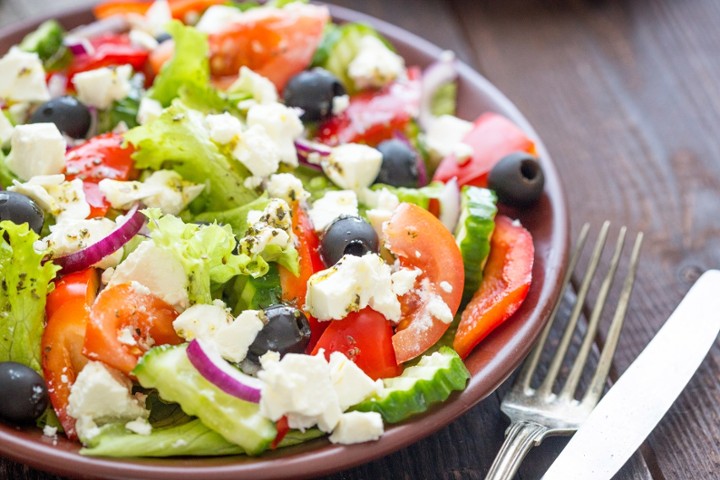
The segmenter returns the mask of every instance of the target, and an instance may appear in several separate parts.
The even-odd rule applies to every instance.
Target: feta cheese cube
[[[133,29],[141,30],[155,37],[164,32],[165,27],[172,19],[172,14],[167,0],[156,0],[150,4],[150,8],[146,11],[144,15],[128,15],[127,18]]]
[[[57,224],[85,219],[90,213],[90,207],[85,198],[82,180],[76,179],[66,183],[62,174],[55,175],[43,175],[32,177],[27,183],[14,182],[8,190],[21,193],[31,198],[46,212],[55,216]]]
[[[378,88],[388,84],[404,74],[404,59],[393,52],[379,39],[373,35],[366,35],[360,40],[358,53],[348,66],[348,75],[353,81],[357,89]]]
[[[384,427],[380,413],[376,412],[364,412],[355,411],[351,412],[343,413],[338,423],[329,438],[332,443],[341,444],[353,444],[376,440],[380,438],[384,432]]]
[[[244,21],[242,14],[243,12],[236,8],[231,6],[221,5],[213,5],[206,9],[194,27],[199,31],[210,34],[225,30],[234,23],[240,21]]]
[[[144,95],[140,102],[136,119],[141,126],[156,119],[162,114],[163,108],[161,103]]]
[[[242,100],[238,103],[238,107],[242,109],[248,109],[257,104],[270,104],[278,102],[278,94],[275,85],[267,78],[256,73],[245,66],[241,66],[238,79],[229,87],[228,91],[233,93],[240,92],[245,92],[249,95],[248,99]]]
[[[132,68],[129,64],[115,67],[104,67],[79,73],[74,76],[72,81],[77,91],[79,100],[89,106],[93,106],[100,109],[107,109],[114,101],[123,99],[130,93],[131,89],[130,78],[132,74]]]
[[[266,184],[266,190],[271,197],[279,198],[284,200],[289,203],[298,200],[304,200],[309,198],[310,194],[304,190],[302,181],[292,174],[288,173],[272,174]]]
[[[254,210],[248,212],[247,220],[250,225],[244,237],[239,240],[239,247],[241,252],[250,256],[261,254],[268,246],[275,245],[284,250],[293,245],[292,223],[290,207],[284,200],[275,198],[271,200],[262,212]]]
[[[333,352],[330,357],[329,363],[330,369],[330,376],[342,411],[346,410],[350,407],[381,391],[383,383],[374,381],[368,376],[353,362],[340,352]]]
[[[51,253],[54,258],[67,255],[76,252],[96,243],[106,237],[117,228],[117,224],[112,220],[105,218],[92,218],[94,219],[70,220],[58,223],[50,227],[50,234],[42,239],[43,244]],[[103,269],[116,266],[123,257],[123,248],[121,247],[92,266]]]
[[[7,167],[22,180],[30,180],[33,176],[59,174],[65,170],[66,141],[54,123],[36,123],[34,124],[18,125],[12,131],[10,140],[11,144],[11,152],[7,160]]]
[[[351,190],[344,190],[342,191],[329,191],[321,198],[314,202],[309,212],[310,218],[316,231],[322,231],[338,217],[342,215],[354,216],[358,215],[358,202],[357,195]]]
[[[237,142],[232,153],[233,157],[247,168],[253,176],[266,177],[277,171],[280,161],[280,153],[274,141],[268,134],[264,127],[256,124],[243,131],[241,135],[237,138]]]
[[[400,303],[392,290],[391,269],[377,254],[369,253],[363,256],[345,255],[331,268],[313,274],[309,279],[305,302],[305,306],[309,313],[321,321],[343,319],[349,312],[358,311],[369,306],[390,320],[396,322],[400,320],[401,311]]]
[[[242,133],[243,127],[239,119],[228,113],[221,114],[211,114],[206,116],[204,121],[205,125],[208,130],[210,138],[217,143],[223,145],[230,143],[238,138]]]
[[[258,126],[262,126],[267,134],[273,141],[279,156],[280,161],[291,166],[298,166],[297,153],[294,144],[294,140],[302,134],[304,128],[297,111],[282,104],[278,103],[257,104],[248,109],[247,118],[247,125],[251,128]]]
[[[177,215],[203,191],[205,185],[196,185],[186,181],[176,172],[171,170],[160,170],[155,172],[143,182],[135,181],[123,181],[104,179],[99,182],[99,188],[113,208],[124,209],[128,208],[137,201],[142,201],[147,206],[153,208],[159,208],[162,212]]]
[[[392,289],[395,294],[399,296],[405,295],[407,293],[413,288],[417,277],[422,273],[420,269],[416,268],[402,268],[392,273],[391,277],[392,285]]]
[[[426,132],[426,144],[431,155],[437,158],[443,158],[452,154],[455,154],[458,161],[462,162],[467,160],[473,154],[472,147],[462,142],[467,133],[473,128],[473,124],[452,115],[442,115],[437,117],[430,124]]]
[[[25,52],[16,47],[12,47],[8,53],[0,59],[0,97],[13,102],[44,102],[51,98],[46,84],[45,73],[42,63],[37,53]]]
[[[336,185],[346,189],[358,190],[369,186],[375,181],[382,165],[382,153],[374,148],[366,145],[349,143],[333,148],[329,155],[322,159],[322,166],[325,173]]]
[[[147,32],[139,29],[132,29],[129,34],[129,39],[132,45],[136,47],[151,51],[158,47],[159,44],[155,37]]]

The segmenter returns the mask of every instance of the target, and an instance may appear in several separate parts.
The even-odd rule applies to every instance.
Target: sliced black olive
[[[524,152],[514,152],[502,158],[492,169],[488,177],[488,187],[496,192],[499,202],[514,207],[524,207],[529,206],[536,202],[542,194],[544,186],[544,174],[541,166],[536,157]]]
[[[332,266],[346,254],[358,256],[362,256],[369,252],[377,253],[379,250],[379,240],[377,234],[371,225],[362,218],[354,216],[342,216],[333,221],[326,229],[321,240],[320,251],[322,259],[326,266]]]
[[[17,424],[29,424],[39,417],[47,408],[49,401],[48,391],[44,380],[39,374],[29,367],[15,362],[0,362],[0,369],[0,416],[3,420]]]
[[[333,108],[333,98],[347,94],[345,88],[335,76],[326,70],[321,68],[314,69],[301,72],[290,79],[284,91],[284,100],[286,105],[303,109],[302,120],[311,122],[323,120],[331,116]]]
[[[417,154],[411,147],[401,140],[397,139],[392,139],[381,142],[376,148],[382,153],[382,162],[380,171],[374,183],[381,183],[394,186],[416,188],[418,184]]]
[[[282,356],[288,353],[304,353],[310,338],[311,331],[308,320],[300,310],[288,305],[278,304],[266,308],[264,311],[268,321],[248,349],[248,358],[252,361],[256,361],[261,356],[269,351],[277,352]]]
[[[73,96],[62,96],[50,100],[40,105],[33,113],[30,118],[29,123],[54,123],[60,131],[73,138],[83,138],[86,136],[91,124],[91,116],[88,108]]]
[[[0,221],[7,220],[19,225],[27,222],[30,228],[40,235],[44,220],[44,213],[32,199],[20,193],[8,191],[0,191]]]

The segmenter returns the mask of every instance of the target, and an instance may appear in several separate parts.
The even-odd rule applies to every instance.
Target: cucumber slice
[[[380,413],[385,421],[389,423],[394,423],[402,421],[411,416],[425,411],[433,404],[445,401],[453,391],[464,389],[470,374],[457,353],[449,347],[442,347],[435,353],[423,356],[415,366],[406,368],[400,376],[384,380],[385,389],[377,396],[366,400],[354,406],[351,410],[366,411],[374,411]]]
[[[276,436],[276,429],[274,423],[259,413],[259,406],[227,394],[207,381],[191,364],[186,354],[187,344],[176,346],[161,346],[152,349],[142,357],[133,372],[144,388],[156,388],[161,398],[167,401],[177,402],[188,415],[196,416],[208,427],[220,434],[227,440],[240,446],[249,455],[259,454],[267,448]]]
[[[494,230],[494,219],[497,212],[497,198],[493,190],[471,186],[464,186],[461,191],[461,213],[455,232],[456,242],[461,252],[465,270],[465,279],[462,302],[467,303],[478,289],[482,278],[482,272],[490,250],[490,239]]]

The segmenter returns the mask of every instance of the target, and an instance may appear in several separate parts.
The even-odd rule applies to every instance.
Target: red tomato
[[[393,333],[392,324],[381,314],[367,307],[362,310],[348,314],[344,319],[329,321],[327,326],[312,352],[314,356],[320,349],[324,349],[325,358],[329,359],[332,352],[341,352],[351,360],[373,380],[397,376],[402,370],[395,358],[392,340]]]
[[[299,260],[299,275],[295,276],[283,266],[279,266],[279,271],[282,290],[282,300],[295,305],[302,310],[305,302],[307,287],[307,281],[312,274],[325,268],[318,252],[319,246],[319,239],[314,230],[308,215],[299,202],[295,201],[292,206],[292,227],[297,240],[296,244]],[[311,338],[306,350],[310,352],[329,322],[320,322],[305,311],[311,330]]]
[[[78,438],[75,431],[75,419],[67,413],[70,391],[77,375],[87,362],[87,358],[82,353],[82,348],[88,316],[88,310],[97,293],[99,279],[96,269],[89,269],[67,275],[56,281],[54,290],[47,296],[46,311],[47,323],[41,341],[43,375],[46,380],[51,403],[67,436],[72,439]]]
[[[396,132],[403,132],[418,109],[420,92],[419,70],[411,68],[408,72],[408,79],[395,82],[378,91],[367,91],[351,96],[348,108],[338,115],[332,117],[321,124],[318,129],[317,138],[319,142],[333,146],[345,143],[365,143],[371,145],[376,145],[385,140],[392,138]]]
[[[90,40],[94,50],[90,53],[76,55],[68,69],[68,84],[72,85],[71,80],[74,75],[80,72],[92,70],[103,67],[129,64],[137,71],[142,70],[148,58],[149,53],[146,49],[138,47],[132,45],[127,34],[106,34]]]
[[[179,314],[173,307],[151,293],[144,293],[128,283],[115,285],[102,291],[92,306],[85,336],[83,352],[88,358],[101,361],[129,375],[139,359],[152,345],[180,344],[183,340],[176,334],[172,323]],[[122,342],[119,337],[127,329],[133,338],[133,342]]]
[[[441,161],[432,179],[444,182],[456,177],[459,185],[473,185],[483,187],[487,186],[487,177],[490,171],[497,162],[505,156],[516,151],[525,151],[534,155],[536,153],[534,143],[527,135],[508,119],[496,113],[485,113],[476,119],[472,130],[464,137],[463,142],[472,147],[473,153],[470,159],[461,165],[452,154]]]
[[[421,290],[412,291],[401,298],[403,309],[403,317],[392,340],[398,363],[402,363],[417,357],[438,341],[450,325],[429,314],[426,310],[428,295],[437,294],[447,305],[453,315],[457,312],[461,301],[464,282],[464,268],[461,254],[453,236],[447,229],[433,214],[414,204],[402,203],[395,211],[384,229],[388,249],[396,256],[403,267],[420,269],[422,273],[418,280],[425,281],[425,293],[420,294]],[[441,282],[445,288],[440,287]]]
[[[452,346],[462,358],[466,357],[475,346],[516,311],[525,299],[531,283],[534,257],[534,248],[531,235],[528,231],[505,216],[499,215],[496,219],[496,225],[491,241],[491,250],[483,272],[483,278],[479,288],[463,312]]]

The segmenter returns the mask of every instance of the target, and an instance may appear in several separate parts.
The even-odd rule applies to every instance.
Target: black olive
[[[488,177],[488,187],[496,192],[499,202],[514,207],[525,207],[533,204],[539,199],[543,191],[544,183],[544,174],[541,166],[536,157],[524,152],[514,152],[502,158],[492,169]]]
[[[320,254],[326,266],[332,266],[346,254],[358,256],[362,256],[369,252],[377,253],[379,250],[379,240],[377,234],[371,225],[362,218],[354,216],[342,216],[333,221],[326,229],[322,237],[320,248]]]
[[[323,120],[331,116],[333,108],[333,98],[347,94],[345,88],[333,74],[321,68],[314,69],[301,72],[290,79],[284,90],[284,99],[286,106],[297,107],[303,110],[301,120],[311,122]]]
[[[162,32],[155,37],[155,39],[158,43],[159,44],[163,43],[168,40],[172,40],[172,36],[168,33],[166,32]]]
[[[45,382],[41,376],[31,368],[17,362],[0,362],[0,369],[0,414],[0,418],[16,424],[27,424],[32,422],[40,416],[47,408],[49,401],[48,391]]]
[[[412,148],[403,141],[398,139],[392,139],[381,142],[376,148],[382,153],[382,162],[380,170],[375,182],[400,187],[409,187],[416,188],[418,184],[417,154]]]
[[[32,199],[20,193],[8,191],[0,191],[0,221],[7,220],[19,225],[24,223],[28,223],[29,227],[40,235],[44,220],[44,213]]]
[[[73,96],[62,96],[50,100],[40,105],[33,113],[30,118],[29,123],[54,123],[60,131],[71,137],[76,139],[83,138],[87,135],[91,122],[91,116],[88,108]]]
[[[277,352],[282,356],[288,353],[303,353],[309,342],[311,333],[308,320],[300,310],[291,306],[281,304],[277,304],[266,308],[264,311],[268,321],[249,347],[248,358],[252,361],[256,361],[261,356],[269,351]]]

